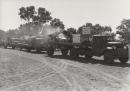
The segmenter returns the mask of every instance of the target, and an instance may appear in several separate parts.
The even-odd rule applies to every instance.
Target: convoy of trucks
[[[47,51],[48,45],[52,44],[53,43],[50,36],[46,35],[42,36],[44,35],[39,35],[37,36],[30,36],[23,38],[25,37],[21,38],[8,38],[5,40],[4,40],[3,44],[4,48],[11,47],[12,49],[17,48],[21,49],[19,50],[25,49],[30,52],[32,50],[36,50],[37,52],[46,51]]]
[[[76,36],[77,35],[73,35],[73,36],[74,40],[73,38],[72,42],[66,41],[59,41],[56,43],[57,47],[57,49],[60,49],[63,56],[67,55],[69,52],[69,54],[72,58],[76,58],[80,56],[78,55],[83,55],[87,58],[91,58],[92,56],[96,56],[101,57],[99,56],[104,56],[104,60],[106,63],[110,63],[114,62],[114,59],[119,59],[121,63],[126,63],[128,61],[129,57],[129,50],[127,45],[125,44],[127,43],[121,42],[111,41],[110,38],[110,36],[100,35],[95,35],[91,37],[93,38],[89,38],[92,36],[86,35],[81,35],[79,39],[82,42],[77,41],[77,44],[74,39],[75,39],[74,36]],[[53,48],[52,52],[54,50]]]
[[[128,62],[129,58],[129,49],[126,42],[120,41],[116,41],[111,39],[111,36],[107,35],[102,35],[104,34],[98,35],[90,35],[90,30],[84,30],[88,32],[84,32],[83,30],[83,34],[72,34],[72,36],[68,38],[68,37],[63,36],[64,34],[62,33],[58,34],[55,36],[49,35],[35,36],[29,37],[29,38],[25,40],[26,39],[10,38],[10,39],[8,38],[3,44],[6,49],[9,46],[13,48],[14,49],[15,47],[21,49],[19,50],[26,49],[29,51],[32,50],[32,49],[37,51],[38,52],[43,51],[47,51],[47,53],[49,56],[53,56],[56,49],[60,50],[63,56],[69,55],[70,57],[74,59],[79,57],[79,55],[83,55],[87,58],[90,58],[94,56],[104,56],[104,62],[109,63],[115,62],[114,61],[114,59],[119,59],[121,63],[125,63]],[[61,36],[62,34],[62,38]]]

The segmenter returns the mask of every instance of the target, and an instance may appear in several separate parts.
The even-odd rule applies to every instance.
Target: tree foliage
[[[19,12],[20,18],[26,21],[34,23],[34,22],[37,23],[44,23],[48,22],[52,19],[51,14],[51,13],[44,8],[40,7],[39,7],[37,11],[36,11],[34,6],[30,6],[26,7],[21,7],[19,10]]]
[[[76,29],[72,27],[69,28],[65,31],[63,31],[63,34],[67,36],[68,38],[72,37],[72,34],[76,34]]]
[[[124,40],[128,41],[129,43],[130,41],[130,19],[124,19],[120,22],[122,23],[118,26],[117,25],[118,32],[117,30],[117,34],[120,34]]]
[[[0,31],[0,40],[2,40],[5,36],[5,31],[1,30]]]
[[[31,6],[27,7],[22,7],[19,9],[20,13],[19,11],[20,18],[26,21],[31,22],[32,18],[33,19],[35,12],[36,14],[35,7],[34,6]]]
[[[60,19],[55,18],[50,22],[51,26],[58,27],[60,27],[62,29],[66,28],[65,27],[63,23]]]
[[[71,27],[67,29],[67,31],[69,35],[76,34],[76,29],[72,27]]]
[[[19,29],[19,33],[22,33],[19,35],[33,35],[38,33],[38,32],[41,28],[44,23],[48,22],[52,19],[51,14],[51,13],[44,8],[40,7],[39,7],[37,11],[36,11],[34,6],[29,6],[27,7],[21,7],[19,10],[19,14],[20,18],[26,21],[26,23],[20,26]]]
[[[50,21],[52,19],[51,14],[51,13],[44,8],[40,7],[39,7],[36,15],[33,16],[33,22],[36,24],[43,24]]]
[[[14,37],[18,37],[18,30],[16,29],[9,29],[6,33],[6,37],[10,37],[10,38]]]
[[[100,24],[96,24],[94,25],[91,23],[86,23],[86,24],[79,27],[77,33],[82,34],[83,28],[85,27],[89,27],[90,29],[90,31],[91,35],[100,34],[104,32],[111,32],[112,30],[110,26],[101,26]]]
[[[30,35],[36,35],[40,32],[39,28],[42,26],[38,24],[36,25],[32,23],[31,24],[25,23],[26,24],[21,24],[18,30],[18,32],[19,36]],[[29,29],[30,29],[30,30],[29,31]]]

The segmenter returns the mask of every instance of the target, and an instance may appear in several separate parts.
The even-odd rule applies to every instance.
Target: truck
[[[54,54],[54,50],[59,49],[61,52],[63,56],[69,55],[71,58],[75,58],[74,59],[79,57],[79,55],[83,55],[87,58],[92,58],[90,57],[96,56],[101,57],[99,56],[104,56],[104,62],[109,63],[113,63],[115,59],[119,59],[121,63],[125,63],[128,62],[129,58],[129,49],[127,45],[128,44],[122,41],[116,41],[111,39],[111,36],[105,35],[95,35],[91,36],[90,34],[73,34],[71,38],[69,39],[65,38],[67,39],[57,39],[57,40],[53,46],[49,48],[52,48],[49,51],[51,52],[47,55],[51,56],[50,55],[52,56]],[[52,47],[55,46],[57,47]],[[55,48],[57,49],[52,49]]]
[[[47,51],[47,49],[48,49],[50,44],[53,43],[51,40],[51,37],[48,35],[39,35],[35,36],[31,36],[26,39],[22,39],[18,46],[20,50],[25,49],[27,49],[28,52],[32,51],[30,50],[35,50],[39,53],[42,51]],[[49,42],[51,41],[51,43]]]
[[[19,42],[20,41],[19,38],[11,38],[10,37],[6,38],[4,41],[3,39],[3,44],[4,48],[12,47],[10,48],[14,49],[15,49],[15,48]]]

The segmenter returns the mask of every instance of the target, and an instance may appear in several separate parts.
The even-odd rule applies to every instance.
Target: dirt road
[[[82,58],[82,57],[76,60],[72,60],[68,57],[66,57],[58,56],[61,54],[57,51],[53,57],[54,58],[47,57],[45,53],[37,54],[33,52],[34,53],[29,53],[25,51],[21,51],[9,49],[4,49],[0,48],[0,91],[130,91],[130,63],[124,64],[119,64],[117,59],[117,63],[110,65],[104,64],[102,58],[96,59],[86,59]]]

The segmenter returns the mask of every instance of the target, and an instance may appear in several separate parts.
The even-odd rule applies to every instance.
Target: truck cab
[[[92,43],[92,47],[91,51],[92,49],[91,53],[92,52],[91,54],[95,56],[100,56],[104,55],[104,61],[107,61],[105,62],[110,63],[114,61],[114,59],[118,59],[121,61],[119,62],[126,63],[128,61],[129,57],[129,49],[127,45],[128,44],[123,41],[113,41],[109,38],[112,36],[104,36],[100,35],[96,35],[92,37],[94,38],[93,39],[91,43]]]

